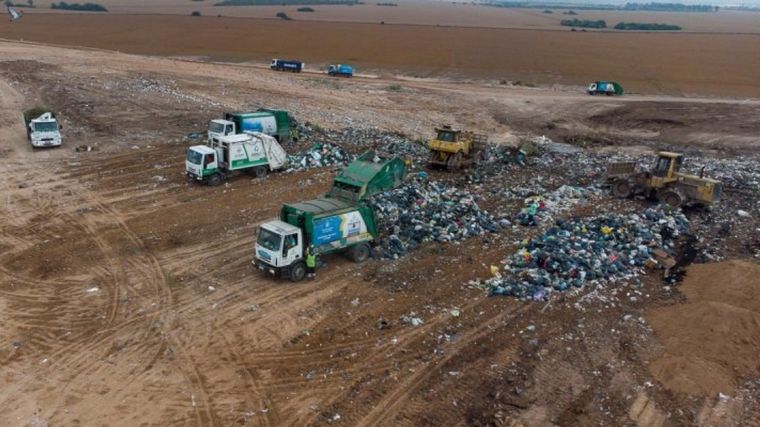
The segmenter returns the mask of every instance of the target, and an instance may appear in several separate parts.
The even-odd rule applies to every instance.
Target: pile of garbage
[[[374,196],[368,201],[374,209],[383,238],[378,249],[379,254],[382,258],[395,259],[406,254],[410,250],[425,242],[449,242],[456,241],[490,232],[496,232],[510,224],[507,219],[498,219],[479,207],[470,193],[447,185],[438,181],[428,181],[423,177],[418,177],[393,190]]]
[[[349,154],[341,147],[333,143],[315,143],[309,150],[293,155],[288,155],[289,172],[329,166],[346,166],[349,162],[353,160],[353,156]]]
[[[592,187],[583,187],[563,185],[556,190],[542,194],[529,196],[524,201],[525,206],[516,216],[516,221],[522,225],[537,225],[540,223],[550,222],[555,216],[569,211],[574,207],[582,203],[587,203],[593,197],[598,197],[603,193],[600,188]]]
[[[298,132],[301,140],[324,144],[335,144],[345,147],[356,147],[360,152],[369,149],[401,156],[405,156],[415,160],[423,160],[427,158],[427,149],[421,144],[416,142],[400,133],[389,132],[373,127],[349,127],[339,130],[324,129],[308,122],[299,125]]]
[[[524,243],[518,251],[507,260],[503,273],[494,267],[494,276],[486,281],[491,295],[512,296],[523,299],[543,300],[553,291],[565,291],[575,288],[581,288],[590,284],[597,285],[636,277],[657,248],[671,254],[675,238],[688,231],[689,222],[680,211],[666,211],[659,209],[649,209],[641,214],[611,214],[589,218],[582,218],[565,221],[559,220],[543,234]]]

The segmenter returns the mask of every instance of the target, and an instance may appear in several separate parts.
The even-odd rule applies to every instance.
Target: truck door
[[[210,170],[218,168],[217,164],[216,157],[214,153],[209,153],[204,156],[203,166],[204,170]]]
[[[302,257],[302,253],[299,233],[294,233],[285,236],[284,241],[282,253],[282,257],[285,265],[290,265]]]
[[[224,134],[225,136],[228,135],[233,134],[235,133],[234,128],[234,124],[228,124],[226,125],[225,126]]]

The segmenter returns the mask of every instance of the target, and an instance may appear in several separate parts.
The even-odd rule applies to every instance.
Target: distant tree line
[[[570,19],[566,19],[559,22],[563,26],[575,27],[588,28],[592,28],[599,29],[607,27],[606,21],[602,20],[590,20]]]
[[[399,5],[397,3],[389,2],[380,2],[375,4],[377,5],[375,6],[387,6],[394,7]]]
[[[10,0],[4,0],[4,5],[8,7],[25,8],[35,8],[34,4],[34,0],[28,0],[28,4],[20,3],[14,3]]]
[[[677,25],[649,23],[623,22],[617,24],[612,28],[619,30],[629,30],[652,31],[679,31],[683,28]]]
[[[51,6],[52,9],[70,10],[81,11],[88,11],[107,12],[107,9],[103,6],[99,4],[93,3],[82,3],[84,4],[76,3],[69,3],[62,1],[58,3],[52,3]]]
[[[630,2],[621,6],[609,4],[592,4],[582,5],[582,4],[545,1],[516,1],[492,0],[481,4],[487,6],[503,8],[529,8],[533,9],[564,8],[572,8],[578,10],[630,10],[653,11],[670,11],[693,12],[717,12],[720,7],[708,5],[688,5],[680,3],[659,3],[655,2],[645,3]]]
[[[361,2],[357,0],[223,0],[214,4],[214,6],[245,6],[268,5],[321,5],[352,5],[361,4]]]
[[[650,3],[626,3],[623,7],[624,10],[653,11],[663,11],[686,12],[716,12],[719,10],[719,6],[705,5],[689,5],[678,3],[657,3],[654,2]]]

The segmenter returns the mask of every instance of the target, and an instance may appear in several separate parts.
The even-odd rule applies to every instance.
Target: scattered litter
[[[381,330],[390,328],[390,322],[383,318],[379,318],[377,322],[378,329],[382,329]]]
[[[89,288],[84,292],[90,293],[94,293],[99,291],[100,290],[99,287],[91,287],[93,288]]]
[[[401,316],[399,320],[400,320],[401,323],[410,325],[415,327],[424,324],[424,322],[421,318],[417,317],[414,316],[414,312],[409,315],[405,315]]]

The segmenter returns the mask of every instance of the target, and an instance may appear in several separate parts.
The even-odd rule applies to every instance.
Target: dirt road
[[[651,398],[655,418],[680,407],[698,410],[702,405],[660,387],[642,392],[642,400],[627,395],[651,379],[645,362],[657,345],[650,332],[620,320],[624,312],[642,313],[647,304],[626,300],[612,310],[601,302],[588,308],[598,316],[581,315],[572,305],[549,307],[490,297],[467,281],[486,275],[489,263],[498,263],[513,244],[508,237],[498,249],[487,250],[477,237],[458,245],[428,245],[402,260],[357,266],[337,256],[328,258],[316,281],[294,285],[262,275],[250,265],[256,224],[275,216],[280,204],[318,196],[327,189],[333,170],[317,169],[252,179],[244,176],[216,189],[187,183],[182,175],[188,133],[204,129],[206,121],[226,109],[262,106],[287,108],[300,119],[325,127],[370,126],[425,137],[434,123],[451,122],[489,133],[506,143],[523,134],[541,132],[561,138],[586,138],[592,146],[607,138],[633,142],[618,149],[639,149],[652,139],[704,152],[756,153],[758,122],[746,119],[758,104],[729,100],[634,98],[595,98],[562,91],[493,87],[477,83],[367,79],[344,82],[317,76],[292,76],[252,68],[3,42],[0,46],[0,135],[4,173],[0,175],[0,329],[1,425],[295,425],[318,424],[373,425],[474,424],[485,420],[533,424],[629,423],[629,408]],[[37,103],[51,106],[63,117],[65,148],[34,152],[26,142],[19,111]],[[627,338],[590,333],[571,346],[564,339],[580,322],[590,331],[620,328]],[[673,303],[655,280],[645,283],[653,305]],[[651,122],[651,108],[658,108],[679,124]],[[425,320],[419,327],[405,324],[397,319],[412,312]],[[605,407],[594,390],[605,390],[614,402]],[[83,143],[97,148],[97,152],[75,153],[72,148]],[[611,360],[625,360],[616,373],[605,367]],[[540,328],[533,341],[524,334],[530,324]],[[716,130],[708,120],[723,116],[727,122]],[[625,117],[625,126],[615,126],[610,115]],[[380,317],[391,321],[391,329],[377,328]],[[689,411],[675,420],[693,421]],[[718,131],[725,147],[715,146]]]

